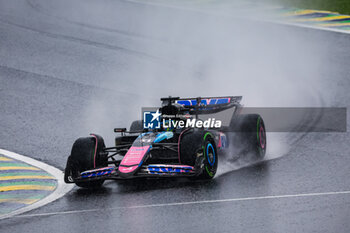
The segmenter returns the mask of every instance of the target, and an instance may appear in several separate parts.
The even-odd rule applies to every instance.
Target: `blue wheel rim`
[[[215,162],[215,151],[213,145],[210,143],[207,144],[206,153],[208,162],[210,166],[214,166]],[[209,155],[209,148],[213,149],[212,150],[213,156],[213,161],[210,160]]]

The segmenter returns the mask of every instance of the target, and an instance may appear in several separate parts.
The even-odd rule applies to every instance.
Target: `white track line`
[[[304,28],[319,30],[326,31],[341,33],[346,34],[350,34],[350,31],[333,28],[323,27],[304,24],[288,22],[289,21],[273,20],[262,19],[251,17],[242,17],[236,16],[229,14],[226,13],[225,16],[228,17],[239,19],[244,19],[269,23],[277,24],[281,25],[285,25]],[[211,15],[220,16],[215,12],[208,11],[208,10],[191,7],[185,6],[177,6],[164,3],[147,2],[138,0],[123,0],[121,1],[146,5],[163,7],[167,8],[171,8],[180,10],[184,10],[196,12],[203,13]]]
[[[197,201],[187,202],[167,203],[161,204],[139,205],[135,206],[123,207],[118,207],[103,209],[95,209],[77,210],[57,212],[53,212],[33,214],[29,214],[16,216],[16,218],[33,217],[61,215],[92,212],[107,211],[115,210],[132,209],[148,208],[161,207],[178,206],[191,205],[219,203],[237,202],[244,201],[252,201],[261,200],[276,199],[289,198],[312,197],[322,196],[339,195],[350,194],[350,191],[340,191],[336,192],[311,193],[298,194],[282,195],[262,196],[254,197],[232,198],[233,199],[210,200]]]
[[[272,23],[282,25],[284,25],[298,27],[312,29],[324,31],[337,32],[337,33],[350,34],[350,30],[344,30],[333,28],[331,28],[316,26],[304,24],[295,23],[282,21],[268,20],[261,20],[268,23]]]
[[[28,157],[12,152],[6,150],[0,149],[0,153],[8,157],[24,162],[28,164],[39,168],[47,172],[53,176],[57,179],[57,186],[55,190],[50,194],[46,197],[30,205],[7,214],[0,215],[0,219],[8,218],[38,208],[58,199],[63,196],[72,189],[75,185],[69,185],[64,183],[63,178],[63,172],[60,170],[54,167],[44,163]]]

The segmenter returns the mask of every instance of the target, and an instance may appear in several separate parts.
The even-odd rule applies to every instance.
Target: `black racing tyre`
[[[261,116],[257,114],[245,114],[243,115],[238,115],[232,119],[230,127],[235,136],[231,138],[233,147],[240,148],[241,154],[248,154],[252,155],[256,159],[261,159],[265,157],[267,145],[266,132],[264,122]]]
[[[144,127],[143,129],[143,124],[142,120],[135,120],[137,121],[133,121],[130,127],[130,131],[133,132],[143,131]]]
[[[105,146],[103,138],[97,135],[93,135],[93,137],[85,137],[77,139],[74,143],[72,149],[71,154],[68,158],[64,176],[65,182],[72,182],[73,179],[79,176],[81,172],[92,169],[102,167],[108,166],[108,162],[107,153],[104,153],[103,150]],[[87,181],[75,182],[78,186],[86,188],[94,188],[99,187],[103,184],[104,180],[96,180],[94,181]]]
[[[198,161],[198,157],[202,156],[203,166],[203,170],[202,174],[200,174],[198,178],[203,179],[211,179],[215,176],[217,169],[218,163],[217,150],[213,135],[210,132],[201,130],[188,130],[188,132],[184,132],[179,139],[180,141],[180,163],[188,165],[195,166],[196,161]]]

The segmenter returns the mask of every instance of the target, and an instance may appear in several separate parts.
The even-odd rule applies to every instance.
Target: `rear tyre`
[[[195,166],[198,161],[202,161],[202,164],[198,164],[201,166],[203,165],[203,172],[197,177],[200,179],[212,179],[215,175],[217,170],[218,162],[217,151],[215,142],[214,137],[210,132],[197,130],[190,130],[186,133],[184,133],[180,139],[180,163],[188,165]]]
[[[75,178],[79,177],[80,173],[84,171],[93,169],[95,168],[108,166],[107,157],[107,153],[104,153],[103,150],[105,146],[103,138],[97,135],[93,135],[93,137],[86,137],[77,139],[74,143],[72,149],[71,154],[68,158],[64,176],[65,182],[72,182]],[[100,187],[104,182],[104,180],[95,180],[93,181],[85,181],[75,182],[79,187],[88,188],[93,188]]]
[[[247,154],[251,155],[255,159],[263,159],[266,153],[266,132],[264,122],[261,116],[257,114],[247,114],[243,115],[239,115],[232,119],[230,127],[234,134],[231,138],[231,142],[235,150],[239,149],[240,154]]]
[[[137,121],[133,121],[130,127],[130,131],[133,132],[143,131],[144,127],[143,129],[143,124],[142,120],[135,120]]]

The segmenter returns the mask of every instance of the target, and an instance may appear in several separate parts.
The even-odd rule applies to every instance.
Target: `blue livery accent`
[[[174,132],[167,132],[169,131],[165,132],[159,133],[154,141],[154,143],[157,143],[163,141],[164,139],[168,139],[172,138],[174,134],[172,133]]]
[[[177,167],[165,166],[149,165],[147,168],[148,172],[151,174],[160,174],[165,173],[169,174],[184,173],[188,173],[194,170],[190,167]]]
[[[225,135],[223,134],[224,135],[220,135],[221,139],[221,148],[227,148],[228,146],[227,139]]]
[[[103,176],[111,174],[115,171],[114,167],[106,167],[108,168],[103,168],[94,170],[86,171],[81,173],[81,178],[89,178]]]
[[[200,105],[204,106],[209,105],[214,105],[230,103],[230,98],[209,98],[207,99],[201,99],[201,101]],[[176,103],[186,106],[193,106],[197,105],[197,100],[195,99],[191,99],[187,100],[177,100]]]

